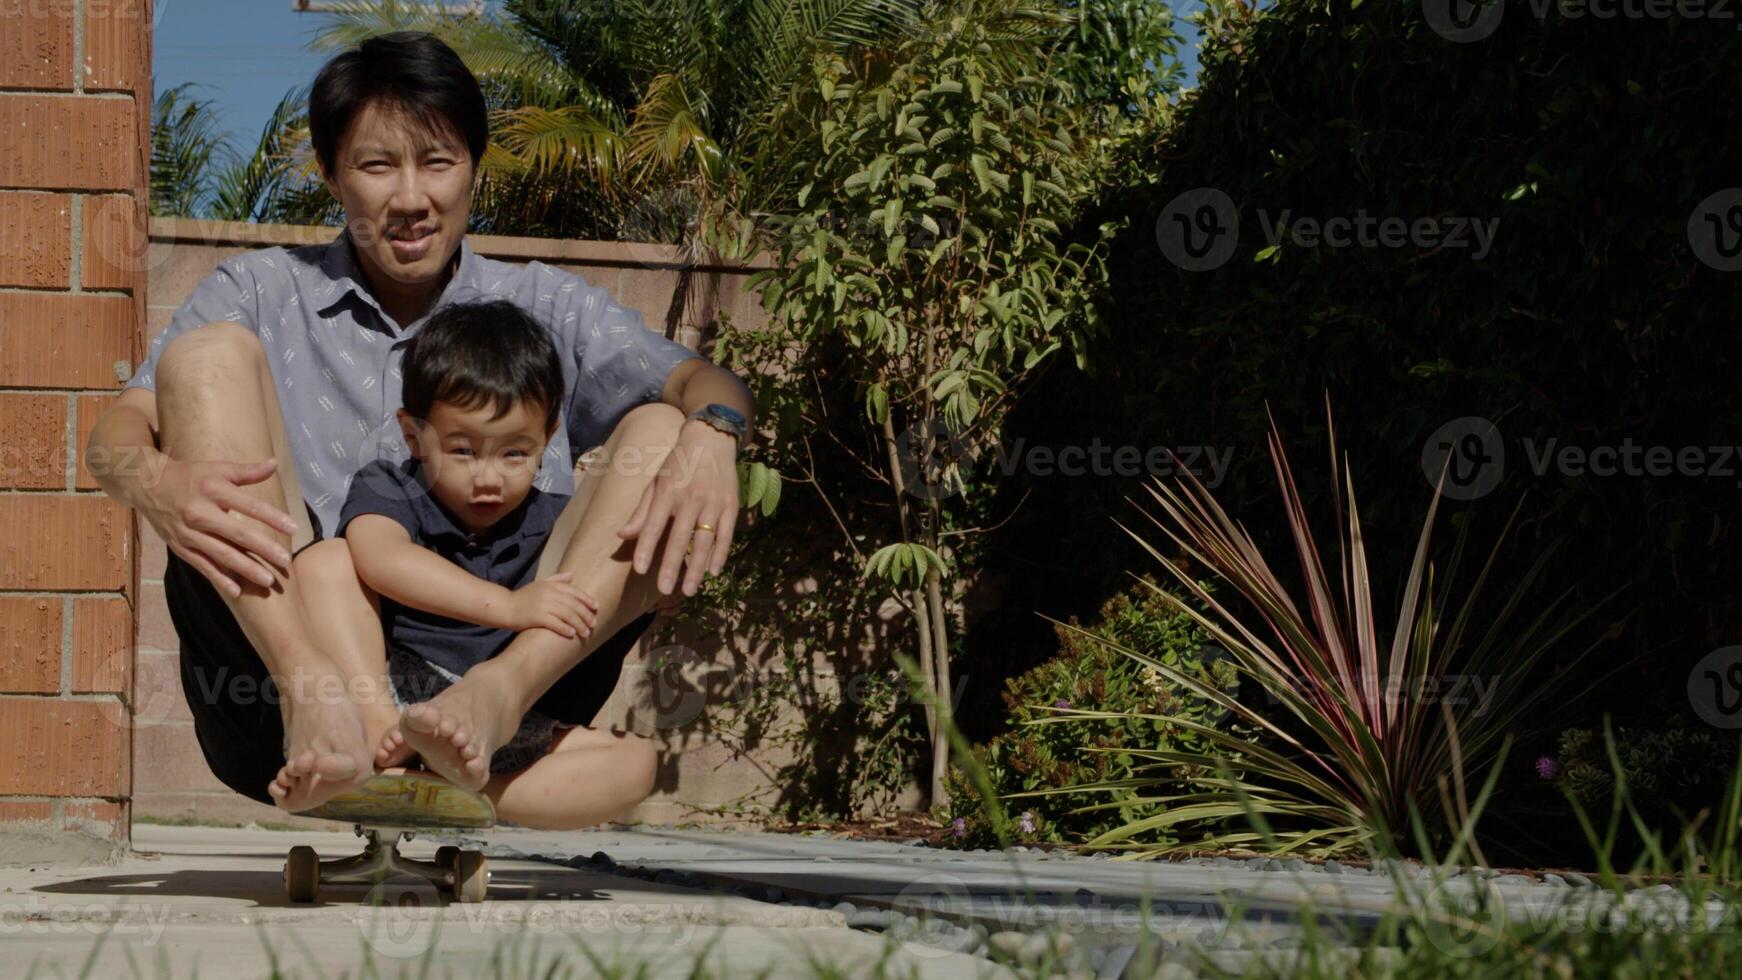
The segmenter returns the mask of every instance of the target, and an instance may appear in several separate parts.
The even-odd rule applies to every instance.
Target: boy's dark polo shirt
[[[526,499],[493,526],[474,536],[461,527],[421,483],[418,462],[411,458],[400,465],[377,459],[356,472],[343,506],[336,536],[343,536],[351,520],[362,514],[382,514],[402,525],[415,544],[437,553],[475,576],[514,590],[535,580],[543,546],[570,496],[531,489]],[[494,656],[512,640],[516,631],[472,624],[405,606],[381,595],[381,612],[388,648],[404,648],[457,675]]]

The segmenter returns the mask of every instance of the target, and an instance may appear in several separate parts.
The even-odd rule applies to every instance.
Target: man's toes
[[[441,721],[441,714],[435,709],[426,703],[419,703],[408,707],[402,714],[402,723],[410,730],[425,734],[434,732]]]

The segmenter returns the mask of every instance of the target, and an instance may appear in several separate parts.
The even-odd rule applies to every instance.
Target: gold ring
[[[715,527],[710,524],[698,522],[695,526],[695,530],[705,530],[711,533],[715,532]]]

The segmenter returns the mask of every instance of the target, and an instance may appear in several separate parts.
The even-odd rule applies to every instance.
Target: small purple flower
[[[1551,780],[1558,776],[1559,768],[1557,760],[1551,756],[1545,755],[1536,760],[1535,769],[1540,779]]]
[[[965,837],[966,831],[965,818],[961,817],[957,817],[950,823],[950,832],[951,836],[959,839]]]
[[[1022,833],[1031,834],[1035,832],[1034,814],[1030,811],[1025,811],[1019,816],[1018,828]]]
[[[1053,706],[1056,708],[1065,709],[1071,708],[1071,703],[1068,699],[1060,698],[1055,701]]]

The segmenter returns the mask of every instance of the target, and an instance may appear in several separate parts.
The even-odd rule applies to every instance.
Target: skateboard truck
[[[376,775],[359,789],[337,796],[303,815],[351,822],[356,835],[367,839],[363,852],[349,857],[322,861],[312,846],[300,845],[289,850],[283,873],[286,895],[292,902],[314,902],[322,883],[378,882],[400,875],[412,875],[449,889],[457,902],[482,902],[490,876],[483,853],[447,845],[438,849],[434,862],[409,858],[398,853],[398,844],[420,831],[444,829],[487,829],[495,825],[495,809],[487,797],[459,787],[433,774],[414,771],[393,771]]]

